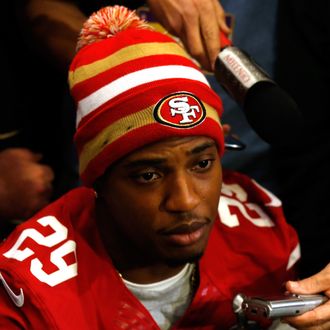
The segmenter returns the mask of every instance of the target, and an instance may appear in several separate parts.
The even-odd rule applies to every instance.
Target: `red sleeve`
[[[272,193],[260,185],[254,180],[243,174],[226,170],[224,176],[219,211],[222,224],[229,228],[233,228],[238,227],[237,234],[242,236],[242,240],[236,240],[243,243],[245,238],[249,244],[241,244],[243,251],[245,246],[249,253],[264,255],[264,258],[268,257],[270,265],[274,263],[276,259],[286,263],[286,269],[289,271],[296,263],[300,258],[300,248],[298,236],[296,231],[291,225],[287,223],[282,207],[282,202]],[[263,252],[257,250],[264,250],[264,254]],[[251,245],[253,249],[250,251]]]
[[[19,330],[23,329],[27,329],[27,327],[24,321],[17,308],[13,309],[13,304],[10,300],[4,289],[1,288],[0,293],[0,329],[5,329],[12,330],[16,329]]]
[[[282,208],[281,202],[278,198],[245,175],[239,173],[225,170],[224,172],[222,190],[219,206],[219,217],[215,223],[214,229],[211,234],[207,252],[210,257],[210,263],[215,271],[216,276],[221,276],[223,288],[231,296],[230,288],[246,293],[278,294],[283,288],[283,283],[289,279],[294,279],[296,275],[295,266],[300,257],[300,250],[298,236],[293,227],[287,223]]]
[[[16,276],[15,280],[7,273],[1,270],[0,304],[0,329],[12,330],[17,329],[21,330],[24,329],[28,330],[33,328],[34,329],[50,329],[51,322],[46,319],[46,313],[43,313],[43,308],[36,300],[35,302],[33,295],[26,285],[19,280],[19,277]],[[6,292],[6,287],[13,292],[11,293]],[[20,304],[12,296],[19,298]],[[30,300],[34,300],[32,304]],[[22,287],[22,293],[20,290]]]

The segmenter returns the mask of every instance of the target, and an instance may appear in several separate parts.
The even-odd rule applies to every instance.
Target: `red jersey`
[[[113,265],[103,245],[94,219],[95,195],[92,189],[81,187],[68,193],[17,228],[0,247],[0,280],[3,286],[0,290],[0,329],[68,330],[125,329],[138,330],[160,329],[147,310],[126,287]],[[296,233],[285,221],[279,200],[252,180],[239,173],[224,171],[222,194],[219,205],[219,214],[212,229],[206,250],[199,263],[199,271],[200,283],[192,302],[182,317],[172,328],[176,330],[183,329],[229,329],[235,322],[232,306],[233,297],[239,292],[247,295],[262,294],[276,294],[280,292],[285,281],[293,277],[293,265],[299,257],[299,247]]]

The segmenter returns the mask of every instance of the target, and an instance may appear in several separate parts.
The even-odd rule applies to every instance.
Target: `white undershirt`
[[[190,280],[192,272],[195,266],[194,264],[187,264],[179,273],[172,277],[159,282],[148,284],[139,284],[128,281],[124,279],[123,280],[128,289],[136,296],[149,312],[151,314],[155,321],[162,330],[167,330],[182,316],[189,305],[192,297],[191,292],[191,284]]]

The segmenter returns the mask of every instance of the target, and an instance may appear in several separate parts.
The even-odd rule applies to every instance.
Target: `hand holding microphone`
[[[250,56],[240,49],[231,45],[231,42],[221,33],[221,41],[222,49],[217,56],[215,64],[215,76],[217,80],[227,92],[243,109],[247,119],[250,125],[263,140],[274,146],[288,146],[293,145],[297,142],[296,138],[300,131],[302,126],[302,116],[294,100],[269,77],[253,60]]]

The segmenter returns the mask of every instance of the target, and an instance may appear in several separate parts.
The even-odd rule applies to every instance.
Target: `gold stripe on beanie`
[[[143,43],[131,45],[121,49],[107,57],[96,61],[90,64],[84,65],[74,70],[69,72],[69,79],[70,87],[73,88],[77,84],[96,75],[105,71],[105,67],[108,70],[121,64],[129,61],[154,55],[178,55],[186,58],[190,58],[184,49],[175,42],[146,42],[148,43]]]
[[[152,115],[152,111],[154,104],[138,112],[136,112],[120,119],[119,119],[110,125],[105,128],[91,140],[85,144],[79,156],[79,164],[80,174],[84,171],[90,161],[96,157],[105,147],[132,130],[138,128],[154,123],[155,121]]]
[[[90,161],[97,157],[98,154],[102,152],[102,150],[115,141],[135,129],[143,127],[157,122],[155,120],[153,116],[153,109],[156,105],[152,105],[138,112],[129,115],[118,120],[105,128],[97,135],[91,140],[85,144],[79,156],[79,172],[82,173],[84,172]],[[211,119],[218,123],[219,126],[221,126],[219,116],[217,112],[214,108],[203,102],[203,104],[206,110],[206,117]]]

